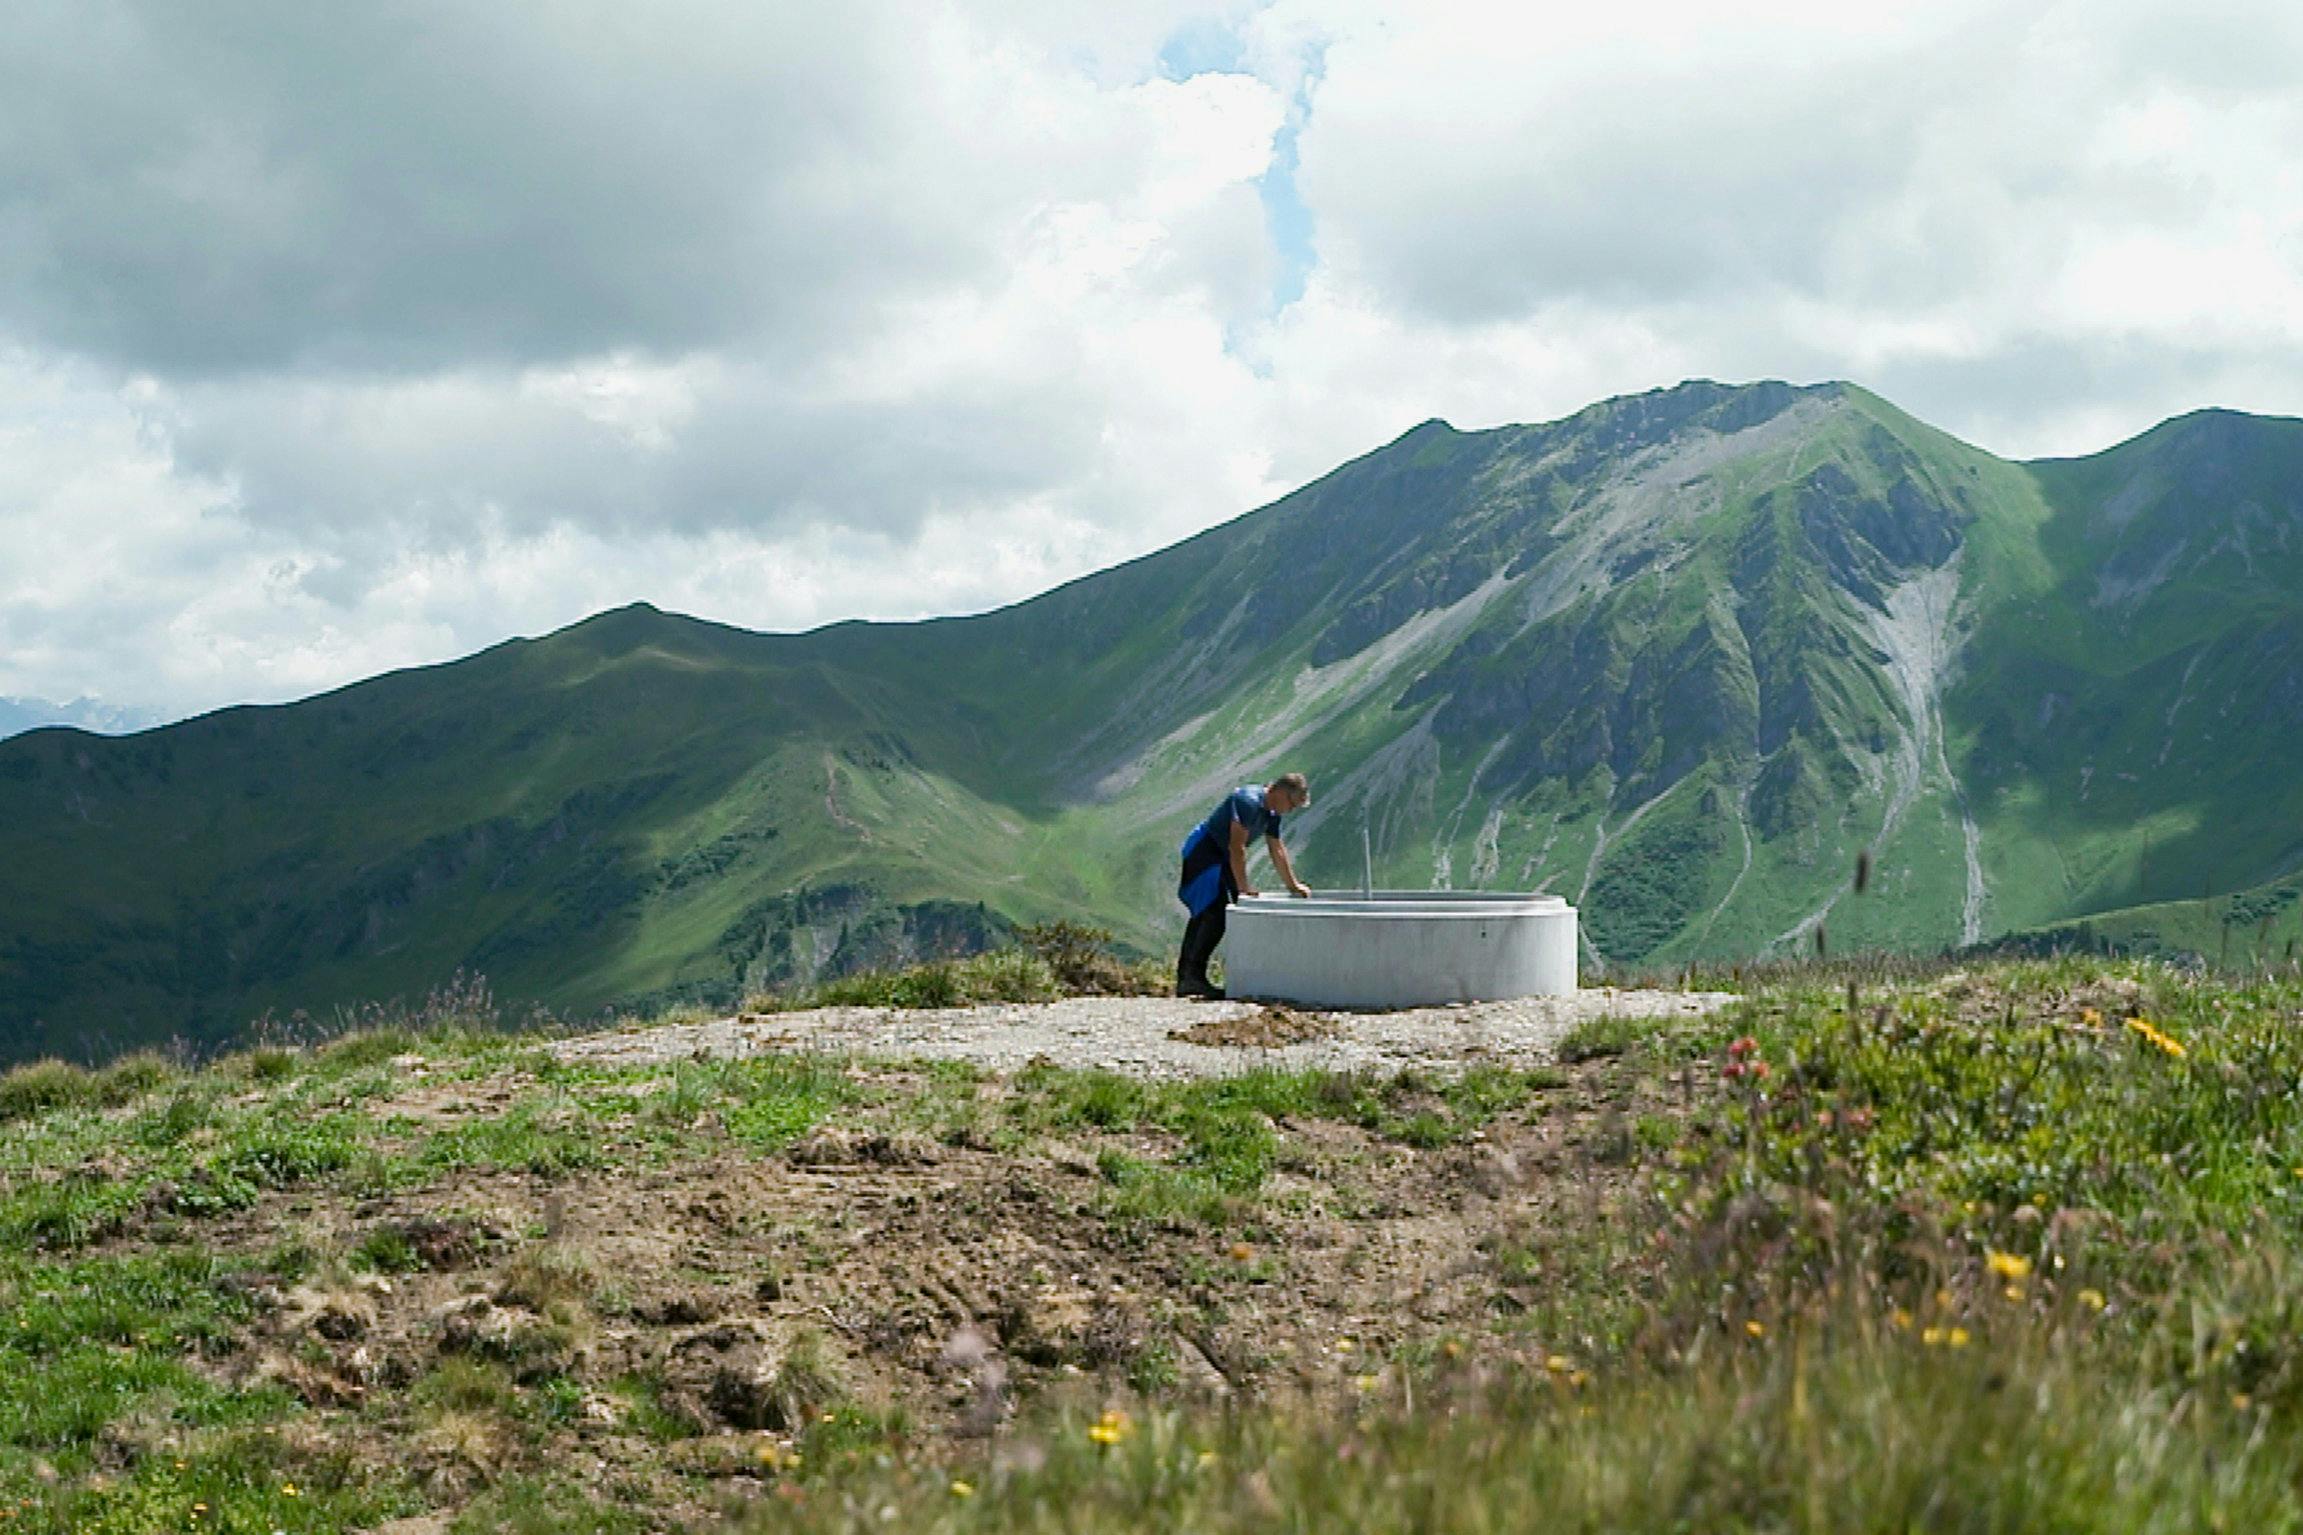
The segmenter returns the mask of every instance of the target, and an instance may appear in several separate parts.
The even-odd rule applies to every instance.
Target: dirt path
[[[1552,1060],[1559,1040],[1577,1024],[1596,1017],[1702,1016],[1733,999],[1727,994],[1598,988],[1567,998],[1537,998],[1379,1013],[1333,1013],[1272,1009],[1250,1002],[1199,1002],[1160,997],[1078,998],[1042,1004],[1002,1004],[944,1010],[843,1008],[738,1017],[577,1037],[552,1046],[563,1059],[605,1065],[638,1065],[694,1058],[726,1058],[776,1051],[815,1051],[893,1058],[964,1059],[997,1071],[1013,1070],[1041,1057],[1066,1067],[1098,1067],[1141,1077],[1211,1076],[1268,1066],[1392,1072],[1411,1067],[1446,1070],[1483,1062],[1522,1065]]]

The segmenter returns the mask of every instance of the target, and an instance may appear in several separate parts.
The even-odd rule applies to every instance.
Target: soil
[[[1316,1015],[1294,1012],[1284,1007],[1267,1005],[1258,1013],[1244,1018],[1228,1017],[1207,1020],[1169,1033],[1171,1039],[1202,1046],[1227,1047],[1276,1048],[1328,1038],[1337,1031],[1333,1020]]]
[[[286,1241],[341,1255],[392,1232],[423,1264],[415,1273],[364,1276],[333,1262],[301,1281],[251,1279],[260,1319],[206,1363],[228,1380],[276,1380],[311,1406],[308,1433],[415,1474],[438,1506],[455,1507],[501,1477],[548,1463],[677,1522],[766,1490],[761,1458],[821,1408],[843,1402],[962,1439],[992,1432],[1024,1401],[1069,1395],[1104,1404],[1148,1394],[1340,1394],[1364,1391],[1413,1351],[1460,1347],[1531,1362],[1586,1356],[1593,1341],[1546,1314],[1545,1266],[1585,1261],[1583,1236],[1633,1210],[1632,1124],[1644,1115],[1691,1112],[1687,1086],[1616,1057],[1556,1067],[1553,1085],[1454,1144],[1425,1149],[1337,1120],[1280,1121],[1281,1170],[1228,1218],[1204,1223],[1123,1218],[1113,1210],[1107,1158],[1167,1159],[1179,1146],[1157,1131],[1084,1131],[1060,1139],[930,1135],[857,1112],[772,1155],[741,1149],[700,1121],[694,1153],[583,1173],[461,1172],[387,1196],[360,1200],[321,1184],[277,1192],[255,1208],[198,1222],[203,1244],[260,1265]],[[775,1048],[975,1046],[992,1065],[1070,1053],[1093,1017],[1127,1016],[1131,1033],[1098,1063],[1169,1075],[1177,1062],[1406,1059],[1419,1064],[1542,1060],[1578,1009],[1465,1009],[1380,1018],[1150,999],[1106,999],[965,1019],[857,1013],[748,1019],[559,1043],[561,1054],[631,1065]],[[542,1440],[424,1411],[409,1387],[456,1356],[495,1362],[521,1382],[575,1381],[581,1400]],[[373,1108],[420,1122],[498,1113],[534,1079],[432,1084],[412,1071],[405,1097]],[[856,1064],[882,1106],[933,1085],[921,1067]],[[1712,998],[1593,993],[1594,1007],[1701,1014]],[[653,1409],[683,1426],[668,1442],[637,1416]],[[1010,1084],[993,1074],[974,1089],[995,1110]],[[632,1382],[649,1382],[656,1409],[637,1407]],[[120,1246],[169,1241],[150,1229]]]

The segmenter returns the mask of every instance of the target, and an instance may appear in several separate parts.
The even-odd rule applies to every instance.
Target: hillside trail
[[[1725,993],[1591,988],[1573,995],[1376,1012],[1332,1012],[1243,1001],[1199,1001],[1166,997],[1080,997],[1045,1003],[1007,1003],[945,1009],[846,1007],[735,1016],[572,1037],[549,1047],[563,1060],[601,1067],[634,1067],[692,1059],[730,1059],[780,1051],[898,1059],[961,1060],[995,1071],[1012,1071],[1038,1061],[1149,1078],[1203,1077],[1272,1068],[1392,1073],[1411,1068],[1453,1073],[1477,1064],[1524,1065],[1550,1063],[1561,1040],[1580,1023],[1603,1018],[1698,1018],[1735,999]]]

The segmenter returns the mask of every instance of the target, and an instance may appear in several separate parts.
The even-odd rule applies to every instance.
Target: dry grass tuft
[[[508,1260],[499,1276],[495,1294],[498,1302],[544,1312],[558,1306],[589,1303],[599,1292],[602,1281],[596,1264],[588,1253],[565,1241],[544,1241],[523,1248]]]

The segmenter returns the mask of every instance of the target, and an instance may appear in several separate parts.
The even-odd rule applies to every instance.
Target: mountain
[[[1010,922],[1085,917],[1156,953],[1172,943],[1174,846],[1225,786],[1291,766],[1311,774],[1316,800],[1290,833],[1307,879],[1357,885],[1365,827],[1383,883],[1550,888],[1580,903],[1594,965],[1777,953],[1811,941],[1927,949],[2278,881],[2303,863],[2303,787],[2285,748],[2303,710],[2303,422],[2202,411],[2091,458],[2014,464],[1957,441],[1852,385],[1693,384],[1602,403],[1559,422],[1465,433],[1433,420],[1275,503],[1165,550],[980,617],[760,635],[633,606],[446,665],[392,674],[286,707],[232,709],[118,741],[47,729],[0,744],[0,1054],[92,1054],[154,1036],[226,1041],[257,1015],[420,991],[460,970],[485,974],[501,996],[577,1011],[703,998],[991,940]],[[1849,875],[1867,848],[1878,873],[1859,897]]]
[[[160,716],[149,711],[106,704],[97,699],[85,698],[62,704],[31,697],[0,697],[0,739],[47,725],[66,725],[101,734],[124,734],[153,727],[163,722]]]

